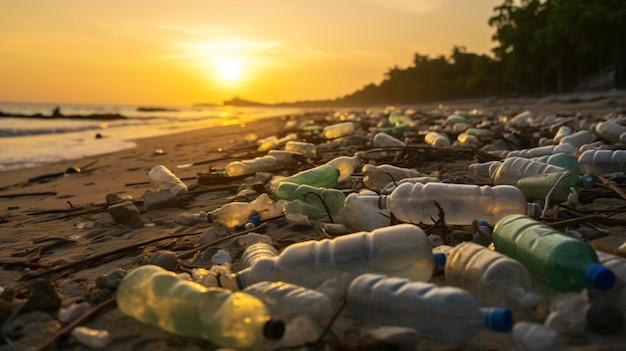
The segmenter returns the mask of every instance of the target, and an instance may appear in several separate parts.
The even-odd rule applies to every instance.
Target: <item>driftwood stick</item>
[[[601,176],[597,176],[605,186],[614,191],[623,199],[626,200],[626,193],[618,187],[613,184],[606,179],[605,177]]]

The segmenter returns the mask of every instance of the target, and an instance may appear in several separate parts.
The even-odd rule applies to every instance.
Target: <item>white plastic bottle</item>
[[[152,183],[156,185],[158,190],[169,190],[175,195],[188,192],[188,188],[179,178],[166,167],[162,165],[158,165],[153,167],[150,171],[148,175],[152,182]]]
[[[483,180],[488,181],[490,176],[489,174],[489,170],[492,164],[497,163],[501,163],[501,161],[487,161],[489,162],[476,163],[468,165],[468,170],[470,174],[476,176],[479,180]]]
[[[262,156],[247,160],[230,162],[225,168],[225,172],[227,176],[237,176],[255,173],[256,172],[261,172],[275,170],[278,166],[277,160],[272,156]]]
[[[572,134],[572,132],[573,132],[571,128],[567,126],[561,126],[557,131],[555,134],[554,138],[553,136],[553,141],[556,145],[557,144],[565,137]]]
[[[564,172],[568,171],[565,168],[540,162],[525,158],[517,157],[513,157],[507,158],[501,163],[493,163],[489,170],[491,182],[497,185],[516,185],[519,179],[530,176],[548,173]]]
[[[331,240],[311,241],[300,242],[286,247],[277,258],[262,258],[249,267],[234,274],[238,285],[242,289],[259,281],[283,281],[310,288],[316,288],[328,279],[344,273],[352,278],[367,272],[386,274],[403,277],[417,281],[428,281],[432,275],[434,267],[434,260],[431,251],[431,245],[425,232],[417,226],[410,224],[401,224],[374,230],[370,232],[360,232],[341,236]]]
[[[296,152],[304,155],[309,158],[315,158],[317,155],[317,147],[315,144],[311,143],[295,141],[290,141],[285,144],[285,151]]]
[[[513,186],[505,185],[491,187],[468,184],[434,183],[423,184],[419,183],[413,184],[406,183],[399,186],[389,195],[380,195],[379,200],[379,208],[388,209],[395,217],[404,222],[430,224],[439,217],[439,210],[435,202],[441,207],[444,213],[446,225],[469,225],[475,220],[484,220],[490,223],[495,223],[505,216],[512,214],[526,214],[534,217],[538,210],[536,204],[528,203],[522,191]]]
[[[579,156],[578,160],[580,171],[583,173],[587,173],[595,175],[603,175],[615,173],[621,173],[626,172],[626,150],[589,150],[584,152]]]
[[[426,134],[424,138],[424,142],[429,145],[433,147],[449,147],[450,145],[450,141],[447,135],[443,134],[433,131],[431,131]]]
[[[327,139],[333,139],[353,134],[356,130],[354,122],[343,122],[324,127],[322,132],[323,136]]]
[[[382,132],[378,132],[373,138],[372,141],[372,145],[375,147],[406,147],[406,144],[400,140]]]
[[[561,139],[560,142],[561,145],[566,144],[570,144],[577,149],[582,146],[587,144],[592,143],[595,138],[594,134],[589,131],[585,130],[581,130],[576,132]]]
[[[354,172],[357,168],[361,166],[361,161],[359,157],[355,156],[339,156],[325,163],[332,166],[339,171],[339,176],[337,182],[343,181],[349,178]]]
[[[381,189],[391,182],[397,182],[402,179],[407,178],[411,178],[425,176],[429,176],[414,169],[398,167],[386,164],[376,166],[371,164],[367,164],[362,167],[362,171],[365,175],[363,182],[365,186],[371,189]]]
[[[549,145],[532,148],[528,149],[514,150],[507,153],[506,158],[518,157],[525,158],[530,158],[556,154],[557,153],[565,153],[571,155],[576,155],[577,147],[568,143],[564,144],[554,145]]]
[[[342,217],[346,227],[354,232],[363,231],[370,231],[379,228],[385,227],[391,225],[391,216],[389,210],[382,210],[378,208],[378,195],[372,192],[371,194],[350,193],[345,200],[342,212]]]
[[[608,141],[612,143],[619,143],[621,142],[620,138],[621,134],[626,133],[626,127],[620,124],[616,123],[612,121],[605,121],[597,124],[594,129],[596,134],[603,139]]]
[[[445,272],[446,282],[453,286],[459,287],[469,291],[483,306],[499,306],[509,308],[516,316],[526,319],[540,320],[546,317],[549,311],[547,299],[530,291],[533,283],[530,273],[521,263],[502,254],[472,242],[463,242],[446,252]]]
[[[460,342],[470,339],[484,329],[489,329],[500,332],[510,332],[513,326],[513,318],[511,312],[505,308],[484,308],[465,290],[454,287],[439,287],[431,283],[412,281],[402,278],[373,274],[363,274],[352,281],[348,289],[346,301],[347,308],[360,320],[377,325],[390,326],[400,326],[413,328],[420,335],[434,339],[449,342]]]

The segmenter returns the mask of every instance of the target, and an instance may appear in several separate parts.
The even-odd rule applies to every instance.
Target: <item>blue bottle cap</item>
[[[255,227],[260,225],[261,221],[259,217],[257,216],[251,216],[248,220],[249,223],[253,223]]]
[[[479,226],[483,226],[491,228],[492,227],[488,222],[484,220],[480,220],[478,223]]]
[[[595,186],[596,182],[596,177],[590,174],[586,174],[579,177],[581,187],[591,187]]]
[[[501,308],[483,308],[482,310],[484,318],[485,326],[487,329],[492,330],[498,332],[508,333],[512,330],[514,322],[512,312],[507,308]]]
[[[436,253],[434,254],[433,254],[435,262],[438,266],[445,266],[446,262],[446,258],[445,254],[441,253]]]
[[[448,179],[444,179],[440,181],[440,183],[444,183],[448,184],[452,182]]]
[[[614,285],[616,281],[615,274],[610,270],[600,264],[594,263],[589,266],[585,271],[585,279],[587,283],[600,290],[610,290]]]

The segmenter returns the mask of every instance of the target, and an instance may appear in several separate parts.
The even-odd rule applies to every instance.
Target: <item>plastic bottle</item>
[[[379,208],[388,209],[398,219],[405,222],[414,223],[432,224],[433,220],[439,218],[439,210],[435,202],[443,209],[446,225],[469,225],[476,219],[483,219],[490,223],[495,223],[502,218],[511,214],[522,214],[535,215],[538,210],[536,204],[528,203],[522,191],[513,186],[483,186],[468,184],[434,183],[420,184],[422,183],[399,185],[390,195],[381,195],[379,199]]]
[[[395,110],[390,113],[388,117],[388,121],[393,125],[401,121],[401,116],[402,118],[403,114],[401,111]]]
[[[565,345],[565,341],[561,335],[556,331],[541,324],[523,321],[521,322],[516,322],[512,332],[512,351],[548,351],[561,350]]]
[[[431,131],[426,134],[424,138],[424,142],[429,145],[433,147],[449,147],[450,145],[450,141],[447,135],[443,134],[433,131]]]
[[[379,195],[388,195],[392,193],[399,185],[406,183],[414,184],[416,183],[420,183],[424,184],[432,182],[437,182],[435,183],[442,182],[438,178],[427,176],[421,176],[423,177],[407,178],[402,179],[394,183],[389,183],[381,190]]]
[[[327,162],[326,164],[330,165],[337,169],[339,172],[338,182],[344,181],[344,180],[348,179],[361,164],[360,158],[356,156],[339,156]]]
[[[494,137],[494,132],[488,129],[476,128],[470,128],[466,130],[465,129],[464,133],[470,136],[474,136],[475,137],[480,141],[485,141]]]
[[[312,143],[301,142],[295,141],[290,141],[285,144],[285,151],[296,152],[304,155],[309,158],[314,158],[317,156],[316,145]]]
[[[158,165],[153,167],[150,171],[148,175],[151,180],[153,184],[157,186],[157,190],[169,190],[175,195],[188,192],[188,188],[181,180],[166,167],[162,165]]]
[[[277,148],[279,144],[279,139],[275,136],[269,136],[271,137],[264,138],[257,141],[258,146],[257,149],[258,151],[262,151],[262,152]]]
[[[452,133],[455,134],[459,134],[464,132],[470,128],[472,127],[472,125],[468,123],[456,123],[452,125]]]
[[[275,193],[275,198],[291,201],[294,200],[299,200],[314,205],[323,209],[327,206],[332,214],[336,214],[343,208],[346,197],[344,193],[340,190],[332,188],[321,188],[303,184],[297,184],[286,182],[281,182],[278,186]]]
[[[590,245],[580,240],[567,236],[543,223],[523,215],[511,215],[502,219],[496,224],[492,233],[495,249],[500,252],[521,262],[529,270],[536,280],[560,292],[581,292],[588,284],[601,290],[609,290],[615,283],[615,275],[608,269],[599,264],[596,253]]]
[[[482,306],[496,306],[507,307],[518,316],[526,316],[538,321],[546,317],[549,309],[547,300],[539,295],[532,292],[532,277],[526,268],[519,262],[500,253],[491,250],[483,246],[470,242],[463,242],[446,252],[445,273],[446,282],[453,286],[463,288],[472,294]]]
[[[589,290],[590,299],[593,301],[607,301],[615,303],[622,313],[625,320],[626,318],[626,258],[596,250],[596,252],[600,264],[614,272],[616,279],[616,284],[612,289],[605,291],[593,288]]]
[[[565,137],[572,134],[572,132],[573,132],[571,128],[567,126],[561,126],[554,135],[553,140],[554,143],[557,144]]]
[[[281,215],[282,211],[278,205],[265,193],[260,195],[254,200],[250,202],[230,202],[208,213],[207,218],[209,222],[219,222],[225,226],[231,228],[233,228],[245,225],[252,216],[256,215],[262,220],[273,218]]]
[[[626,133],[626,127],[620,124],[618,124],[612,121],[605,121],[597,124],[594,129],[596,134],[603,139],[615,144],[621,142],[620,138],[621,134]]]
[[[535,175],[549,173],[563,172],[568,171],[564,168],[524,158],[516,157],[512,157],[510,158],[506,158],[502,163],[493,163],[489,170],[491,182],[497,185],[501,185],[505,184],[510,185],[516,185],[519,179]]]
[[[382,210],[378,208],[378,195],[374,193],[368,195],[357,193],[351,193],[346,197],[342,213],[343,220],[346,227],[354,232],[363,231],[371,231],[375,229],[385,227],[391,225],[391,216],[389,210]]]
[[[571,144],[567,143],[565,144],[553,145],[549,145],[532,148],[528,149],[514,150],[507,153],[506,158],[518,157],[525,158],[530,158],[556,154],[559,153],[564,153],[570,155],[575,155],[577,148]]]
[[[144,265],[129,272],[121,281],[117,291],[117,303],[120,310],[125,314],[147,324],[158,326],[172,333],[188,337],[200,337],[211,341],[221,346],[247,350],[266,338],[278,339],[283,336],[284,326],[282,322],[272,320],[267,307],[259,300],[251,295],[219,288],[208,288],[190,281],[183,280],[174,273],[153,265]]]
[[[615,173],[622,173],[626,172],[626,150],[589,150],[584,152],[579,156],[578,161],[581,172],[596,175],[605,175]]]
[[[295,174],[289,177],[282,179],[281,182],[288,182],[296,184],[305,184],[316,187],[332,188],[336,186],[341,172],[331,165],[326,164],[324,165],[318,166]]]
[[[279,165],[288,166],[294,165],[297,161],[295,157],[297,155],[302,155],[301,153],[297,152],[293,152],[282,150],[270,150],[267,155],[270,156],[274,157]]]
[[[555,172],[530,176],[522,178],[518,181],[516,186],[522,191],[528,200],[544,200],[551,190],[550,200],[554,202],[566,202],[572,190],[579,192],[582,187],[593,187],[596,182],[596,178],[589,174],[579,176],[575,174],[567,172]]]
[[[518,128],[529,127],[533,125],[535,121],[534,122],[534,117],[532,112],[527,110],[518,114],[509,120],[505,124],[506,129],[514,128]]]
[[[434,264],[430,243],[426,234],[419,227],[409,224],[401,224],[374,230],[370,232],[360,232],[344,235],[331,240],[307,241],[293,244],[284,249],[277,258],[264,258],[259,260],[251,267],[237,272],[235,277],[240,288],[244,288],[259,281],[283,281],[314,289],[328,279],[344,273],[353,278],[366,272],[386,274],[407,278],[417,281],[427,281],[432,275]]]
[[[486,180],[488,181],[490,177],[489,172],[491,165],[495,163],[499,164],[502,162],[500,161],[487,161],[489,162],[476,163],[468,165],[468,169],[469,173],[475,176],[481,180]]]
[[[577,149],[581,146],[587,144],[592,143],[595,138],[594,134],[589,131],[585,130],[581,130],[570,135],[566,136],[561,139],[560,144],[570,144]]]
[[[375,135],[372,140],[372,145],[375,147],[406,147],[405,143],[397,139],[392,136],[385,133],[380,132]]]
[[[358,319],[375,325],[411,327],[419,334],[430,338],[448,342],[460,342],[470,339],[484,329],[489,329],[500,332],[510,332],[513,325],[513,318],[511,312],[505,308],[482,308],[474,298],[465,290],[454,287],[439,287],[431,283],[413,281],[397,277],[390,277],[374,274],[363,274],[352,281],[348,289],[346,300],[346,306]]]
[[[240,262],[242,268],[250,267],[257,261],[263,258],[270,257],[274,257],[278,256],[278,251],[271,244],[264,242],[256,242],[246,248],[242,254]]]
[[[225,168],[225,172],[227,176],[237,176],[255,173],[256,172],[261,172],[275,170],[278,166],[277,160],[272,156],[262,156],[247,160],[230,162]]]
[[[353,134],[356,128],[353,122],[343,122],[327,126],[324,128],[322,134],[327,139],[333,139]]]
[[[362,171],[365,175],[363,182],[369,189],[381,189],[391,182],[397,182],[402,179],[407,178],[411,178],[425,176],[428,175],[413,169],[398,167],[386,164],[376,166],[371,164],[367,164],[362,167]]]
[[[467,134],[463,132],[463,133],[458,134],[457,139],[458,142],[460,146],[465,147],[476,147],[480,144],[480,140],[475,136]]]
[[[551,155],[546,155],[538,157],[532,158],[530,159],[532,160],[565,168],[566,169],[574,173],[579,173],[579,169],[578,160],[575,156],[564,153],[558,153]]]

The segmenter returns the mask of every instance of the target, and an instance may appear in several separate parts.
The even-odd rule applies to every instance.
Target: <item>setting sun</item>
[[[216,68],[218,74],[221,79],[231,82],[239,79],[241,75],[241,65],[240,60],[230,57],[223,57],[215,60]]]

